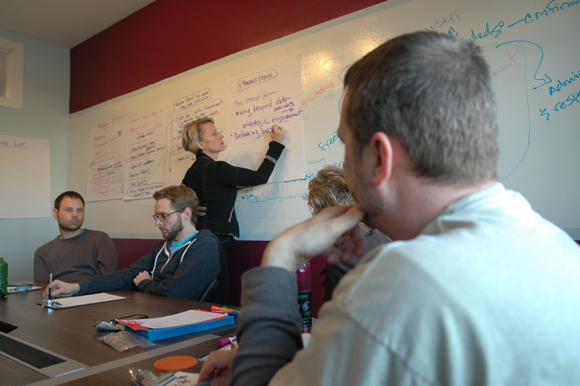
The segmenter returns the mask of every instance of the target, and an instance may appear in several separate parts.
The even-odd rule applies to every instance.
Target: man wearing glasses
[[[94,230],[82,229],[84,218],[85,201],[79,193],[72,191],[68,191],[59,195],[55,200],[54,204],[53,215],[59,226],[60,235],[37,249],[34,258],[34,281],[49,281],[50,272],[54,273],[52,278],[76,282],[105,274],[118,270],[118,261],[116,251],[110,238],[106,233]]]
[[[122,289],[131,289],[165,296],[198,300],[214,280],[219,272],[219,256],[220,250],[218,238],[206,230],[198,231],[195,226],[197,219],[199,201],[194,191],[184,186],[170,186],[154,193],[153,197],[156,201],[153,217],[165,240],[160,242],[146,255],[129,267],[109,274],[75,283],[71,283],[55,280],[52,286],[52,296],[66,296],[78,294],[82,295],[99,292]]]

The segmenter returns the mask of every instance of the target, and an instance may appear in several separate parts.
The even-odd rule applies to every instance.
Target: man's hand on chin
[[[358,225],[365,216],[365,211],[357,204],[352,205],[326,208],[313,217],[288,229],[269,243],[263,255],[262,266],[277,266],[293,272],[300,268],[315,255],[325,255],[329,262],[334,264],[342,260],[347,261],[354,255],[362,257],[366,244],[364,236]]]

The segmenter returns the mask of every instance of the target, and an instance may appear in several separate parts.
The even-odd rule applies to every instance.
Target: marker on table
[[[223,306],[220,308],[222,308],[229,311],[237,313],[240,313],[241,311],[231,308]]]
[[[52,288],[53,274],[52,270],[50,271],[49,280],[49,284],[48,295],[48,299],[51,300],[51,292]]]
[[[213,310],[209,312],[211,312],[221,314],[223,315],[234,316],[232,317],[237,318],[239,314],[239,313],[234,312],[230,312],[223,310],[225,311],[219,310]]]
[[[233,337],[225,338],[217,341],[217,346],[219,347],[223,347],[230,344],[235,341],[236,341],[236,337],[234,335]]]
[[[239,311],[236,311],[222,307],[214,306],[212,306],[211,309],[213,311],[219,311],[229,313],[239,313]]]

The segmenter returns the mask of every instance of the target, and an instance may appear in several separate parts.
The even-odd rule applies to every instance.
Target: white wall
[[[51,200],[68,188],[68,136],[70,73],[70,50],[68,49],[0,29],[0,37],[24,44],[24,110],[0,107],[0,134],[21,137],[45,139],[50,140],[50,194]],[[48,208],[46,213],[38,214],[45,217],[21,219],[0,219],[0,254],[9,264],[9,283],[30,282],[33,278],[33,256],[37,247],[47,242],[58,235],[58,227]],[[10,167],[10,165],[0,165],[0,167]]]
[[[462,0],[391,0],[366,9],[232,55],[75,114],[70,118],[70,187],[83,192],[87,191],[89,130],[99,121],[106,122],[117,115],[137,112],[146,106],[178,100],[227,79],[300,54],[302,69],[302,103],[304,130],[305,176],[298,180],[279,182],[241,190],[235,206],[243,240],[270,240],[288,227],[310,216],[303,197],[307,190],[308,179],[326,164],[342,165],[344,148],[336,136],[345,69],[366,53],[391,37],[408,32],[426,29],[470,39],[480,46],[493,74],[492,82],[498,103],[500,154],[498,176],[505,186],[523,194],[539,214],[563,229],[576,240],[580,240],[580,207],[577,199],[580,188],[578,175],[580,132],[580,106],[578,102],[580,47],[577,37],[580,6],[549,4],[543,0],[489,0],[485,2]],[[92,201],[87,207],[87,227],[107,232],[113,237],[158,238],[158,232],[150,218],[153,200],[123,200]],[[226,127],[226,144],[231,138],[231,132],[238,132],[242,127]],[[167,117],[168,138],[172,137],[172,118]],[[174,149],[180,145],[179,135],[175,135]],[[541,12],[548,7],[559,9]],[[234,103],[226,100],[224,106]]]

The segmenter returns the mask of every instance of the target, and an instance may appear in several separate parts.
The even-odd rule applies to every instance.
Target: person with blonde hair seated
[[[355,201],[350,192],[346,183],[344,169],[334,165],[327,165],[319,170],[316,176],[309,181],[308,192],[304,197],[308,202],[308,206],[313,216],[325,208],[330,207],[348,205],[353,205]],[[321,273],[326,275],[325,281],[324,300],[329,301],[332,297],[333,292],[342,277],[359,263],[360,259],[354,255],[346,262],[340,261],[336,264],[331,264],[327,262],[324,271]],[[389,237],[377,230],[371,229],[361,222],[359,225],[366,239],[366,245],[365,254],[379,245],[387,243],[391,241]]]

